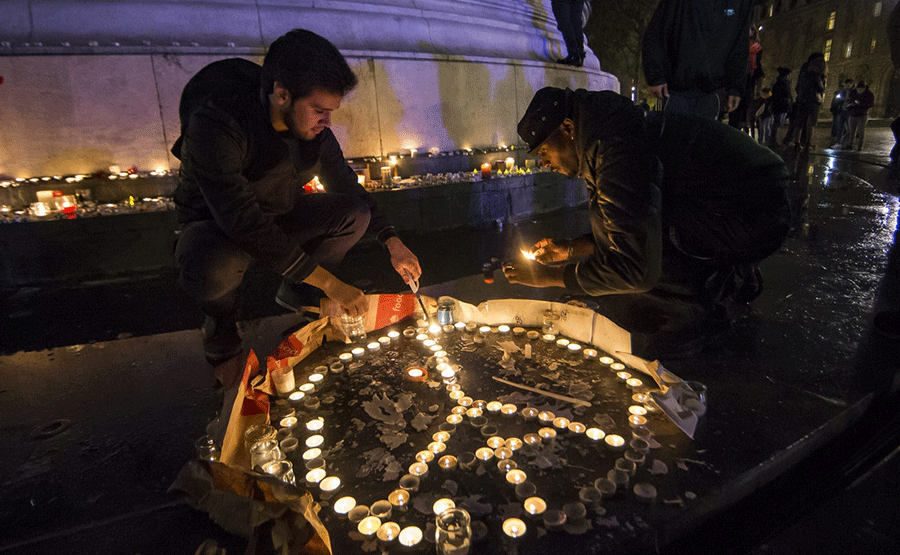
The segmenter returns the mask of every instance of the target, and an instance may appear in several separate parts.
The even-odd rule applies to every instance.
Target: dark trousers
[[[583,14],[584,4],[583,0],[551,0],[552,10],[556,19],[559,31],[560,31],[566,44],[568,56],[581,59],[585,58],[584,48],[583,23]]]
[[[247,271],[254,259],[225,234],[214,220],[190,222],[183,226],[174,255],[179,268],[179,284],[198,304],[205,314],[224,321],[236,319],[238,304],[238,290]],[[370,217],[368,206],[360,199],[340,194],[318,193],[301,196],[291,211],[276,217],[275,223],[322,267],[332,271],[367,229]]]
[[[795,137],[799,134],[799,146],[805,148],[809,148],[813,130],[817,122],[820,104],[803,104],[796,107],[795,117],[792,118],[784,143],[787,144],[794,141]]]

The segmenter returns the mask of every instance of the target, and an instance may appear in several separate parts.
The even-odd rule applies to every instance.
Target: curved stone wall
[[[360,78],[360,86],[348,96],[334,118],[334,128],[348,157],[379,156],[405,149],[446,150],[517,143],[515,125],[535,90],[546,85],[619,90],[614,77],[601,71],[595,56],[589,54],[583,69],[575,69],[549,62],[566,54],[548,0],[373,0],[368,1],[302,0],[188,2],[19,0],[6,3],[0,18],[0,112],[0,176],[17,177],[95,172],[113,165],[143,169],[172,168],[178,163],[167,151],[178,135],[177,103],[184,83],[203,65],[219,58],[239,56],[260,62],[267,43],[294,27],[306,27],[328,38],[342,50]]]

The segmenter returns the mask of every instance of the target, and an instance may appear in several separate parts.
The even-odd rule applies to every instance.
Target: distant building
[[[782,66],[792,68],[791,81],[795,86],[799,69],[811,52],[823,52],[828,65],[825,101],[822,107],[822,116],[828,115],[831,94],[844,79],[863,80],[868,84],[875,97],[875,104],[869,115],[876,118],[892,118],[900,113],[900,79],[895,77],[890,57],[886,31],[888,16],[898,0],[759,0],[756,20],[763,49],[762,65],[766,73],[761,86],[769,86],[777,75],[776,68]]]

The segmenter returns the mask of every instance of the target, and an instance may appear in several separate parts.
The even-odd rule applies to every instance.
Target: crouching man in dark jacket
[[[504,272],[509,281],[537,287],[562,286],[575,295],[588,296],[599,305],[599,311],[632,333],[632,352],[646,358],[672,357],[696,352],[713,332],[726,328],[728,320],[721,302],[728,297],[747,303],[759,294],[762,286],[756,263],[776,251],[788,233],[790,213],[786,193],[788,172],[782,159],[743,133],[714,121],[693,116],[658,113],[646,114],[627,99],[612,92],[573,91],[549,87],[537,92],[518,126],[518,132],[544,165],[567,176],[584,178],[589,191],[590,235],[568,240],[542,239],[531,248],[537,263],[519,262],[505,266]]]

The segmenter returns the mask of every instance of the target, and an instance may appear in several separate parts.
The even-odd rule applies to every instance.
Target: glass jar
[[[542,312],[542,334],[551,334],[555,335],[558,334],[559,328],[560,313],[557,312],[551,309],[549,309]]]
[[[448,508],[436,516],[436,530],[435,534],[436,546],[437,555],[466,555],[470,552],[471,536],[470,514],[462,508]]]
[[[341,314],[341,325],[348,342],[353,342],[365,340],[366,336],[366,332],[364,324],[364,320],[363,316],[351,316],[347,314]]]

